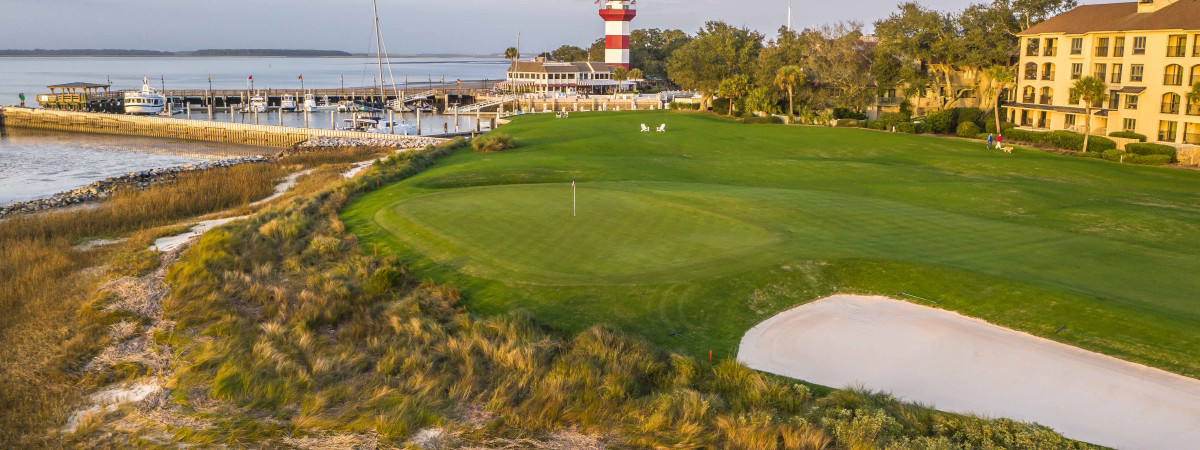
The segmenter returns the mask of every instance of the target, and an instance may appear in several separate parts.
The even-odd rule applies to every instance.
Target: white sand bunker
[[[738,360],[752,368],[834,387],[861,385],[871,389],[888,391],[907,400],[930,404],[943,410],[1036,422],[1051,427],[1073,439],[1124,449],[1200,449],[1200,381],[1113,358],[986,323],[951,312],[881,297],[839,295],[818,300],[776,315],[747,332],[740,345]]]

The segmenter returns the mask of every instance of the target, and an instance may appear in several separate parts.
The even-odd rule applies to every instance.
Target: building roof
[[[1139,94],[1145,91],[1147,87],[1137,86],[1127,86],[1118,90],[1119,93],[1135,94]]]
[[[110,86],[106,84],[99,84],[83,82],[72,82],[68,83],[46,86],[49,88],[106,88]]]
[[[1163,30],[1200,30],[1200,0],[1178,0],[1154,12],[1138,13],[1138,2],[1082,5],[1067,12],[1051,18],[1017,34],[1022,35],[1034,35],[1050,33],[1081,34],[1092,32],[1113,32]]]
[[[509,72],[555,73],[601,72],[608,72],[612,70],[604,62],[567,62],[515,61],[510,65]]]

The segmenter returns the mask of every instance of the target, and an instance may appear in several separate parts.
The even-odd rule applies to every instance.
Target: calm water
[[[104,83],[111,79],[114,89],[140,89],[143,76],[149,77],[154,87],[160,87],[164,79],[167,89],[207,89],[210,74],[213,89],[245,89],[247,77],[253,74],[256,88],[300,88],[299,76],[304,75],[305,88],[332,88],[342,86],[342,76],[346,87],[373,85],[377,69],[373,60],[362,58],[287,58],[97,57],[49,58],[0,58],[0,104],[18,104],[18,93],[25,92],[28,106],[36,106],[35,95],[48,92],[45,85],[78,81]],[[207,158],[260,153],[265,149],[226,144],[147,138],[49,132],[9,129],[0,140],[0,204],[36,199],[83,186],[100,179],[135,171],[182,164]],[[449,80],[502,79],[508,62],[502,59],[480,58],[393,58],[391,68],[398,85],[403,85],[405,75],[413,82]],[[305,116],[299,113],[272,112],[257,115],[257,124],[273,125],[305,126]],[[432,134],[456,130],[453,118],[422,114],[422,134]],[[329,129],[333,120],[339,124],[351,115],[317,112],[308,116],[309,127]],[[213,121],[255,123],[255,116],[215,111]],[[476,127],[474,117],[462,116],[458,122],[459,131],[467,131]],[[206,111],[197,109],[190,112],[193,119],[209,119]],[[395,119],[416,124],[415,114],[397,115]]]

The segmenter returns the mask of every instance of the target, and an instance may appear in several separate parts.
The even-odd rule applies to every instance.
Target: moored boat
[[[148,79],[144,77],[142,90],[136,91],[129,91],[124,93],[123,105],[126,114],[143,115],[150,115],[159,114],[163,112],[167,99],[148,84]]]

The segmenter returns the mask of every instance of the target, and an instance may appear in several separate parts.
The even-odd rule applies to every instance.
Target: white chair
[[[641,124],[641,132],[649,132],[650,130],[650,128],[645,124]]]
[[[659,132],[665,132],[666,130],[666,124],[661,124],[660,127],[658,127],[656,131]]]

